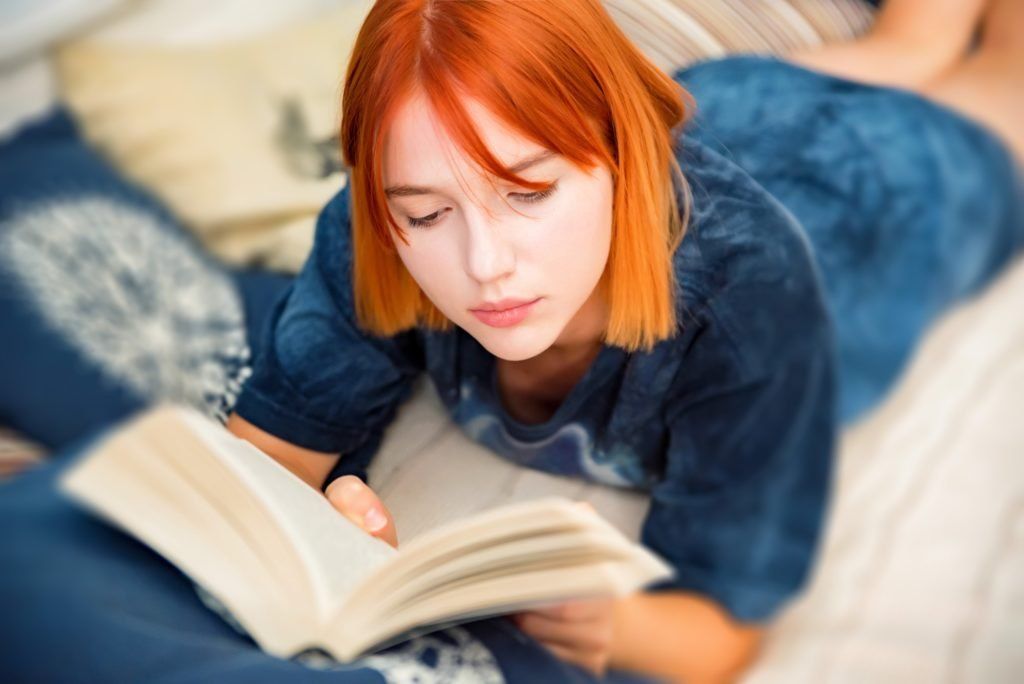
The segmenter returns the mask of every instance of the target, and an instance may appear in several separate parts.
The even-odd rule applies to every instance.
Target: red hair
[[[404,230],[392,219],[384,192],[382,165],[384,137],[399,108],[414,92],[422,92],[458,147],[490,175],[536,191],[547,187],[509,173],[483,144],[459,98],[470,95],[519,134],[587,169],[601,162],[609,168],[615,185],[610,254],[601,282],[611,313],[603,342],[630,350],[647,349],[676,332],[672,254],[685,230],[688,206],[678,207],[672,179],[687,189],[673,151],[674,131],[689,115],[691,99],[684,89],[654,65],[625,37],[598,0],[377,0],[366,17],[355,43],[344,83],[340,137],[351,185],[353,289],[358,324],[366,330],[385,337],[417,325],[446,331],[453,325],[419,288],[398,257],[393,241],[396,235],[407,244]]]

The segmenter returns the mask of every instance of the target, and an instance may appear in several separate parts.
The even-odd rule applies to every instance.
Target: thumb
[[[390,513],[373,490],[359,478],[353,475],[345,475],[334,480],[325,490],[325,495],[334,508],[355,524],[373,536],[378,538],[397,548],[397,531]]]

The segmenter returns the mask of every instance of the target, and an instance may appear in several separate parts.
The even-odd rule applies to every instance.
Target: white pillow
[[[117,6],[125,4],[125,0],[4,0],[0,5],[0,70],[12,69],[17,62],[40,54],[56,41],[88,26]]]

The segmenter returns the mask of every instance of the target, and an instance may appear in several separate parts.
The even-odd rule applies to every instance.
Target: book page
[[[191,476],[201,478],[224,494],[222,498],[231,499],[231,483],[218,478],[219,472],[203,467],[211,462],[208,456],[194,453],[199,441],[187,439],[187,431],[178,428],[169,435],[166,421],[157,425],[151,420],[135,422],[108,436],[62,474],[59,484],[61,491],[149,546],[218,598],[261,646],[272,652],[286,653],[305,637],[310,615],[303,613],[302,584],[296,583],[274,592],[274,584],[280,584],[278,569],[265,564],[267,548],[259,546],[234,520],[223,514],[223,501],[214,501],[181,471],[165,451],[191,447]]]
[[[376,623],[382,615],[393,616],[419,604],[416,594],[430,594],[446,586],[470,586],[488,576],[520,575],[539,565],[549,566],[554,562],[574,567],[588,564],[596,560],[615,561],[630,569],[643,569],[643,574],[668,576],[668,567],[641,546],[629,542],[619,531],[593,511],[565,499],[552,497],[546,499],[515,503],[481,513],[464,520],[454,521],[422,535],[404,547],[402,553],[354,589],[342,612],[350,623],[369,626]]]
[[[421,566],[407,569],[406,573],[394,578],[377,601],[384,612],[387,606],[399,607],[413,600],[420,600],[423,596],[457,586],[478,581],[489,576],[514,575],[543,566],[583,565],[593,560],[605,560],[616,557],[627,558],[630,552],[619,541],[591,530],[572,530],[563,532],[531,534],[510,538],[494,544],[485,544],[434,560]]]
[[[596,516],[584,511],[570,501],[553,497],[547,499],[515,503],[482,512],[464,519],[452,521],[421,535],[411,542],[403,546],[401,554],[357,586],[344,607],[352,614],[361,613],[367,605],[376,603],[378,596],[391,590],[392,586],[405,582],[403,578],[418,574],[453,557],[464,554],[482,546],[494,546],[527,536],[538,536],[546,533],[583,530],[598,524],[593,520]]]
[[[291,542],[309,570],[317,600],[321,621],[325,622],[352,588],[398,552],[389,545],[370,535],[335,510],[321,492],[312,488],[282,465],[246,440],[237,437],[196,411],[183,414],[199,436],[211,445],[223,461],[264,503]]]
[[[527,571],[511,576],[494,577],[429,596],[370,624],[357,634],[343,623],[326,635],[331,649],[341,660],[349,660],[416,626],[503,614],[558,600],[603,596],[623,595],[665,575],[668,569],[656,562],[649,565],[606,561],[574,567],[559,567]]]

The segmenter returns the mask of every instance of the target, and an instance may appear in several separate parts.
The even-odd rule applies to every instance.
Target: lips
[[[522,305],[535,301],[537,299],[507,298],[491,303],[486,303],[478,307],[471,309],[471,311],[492,312],[500,312],[515,308]]]
[[[502,300],[492,304],[496,306],[502,306],[507,308],[496,310],[476,309],[470,310],[480,321],[492,327],[501,328],[516,325],[526,318],[532,310],[542,298],[531,300]],[[508,306],[509,301],[519,304]]]

